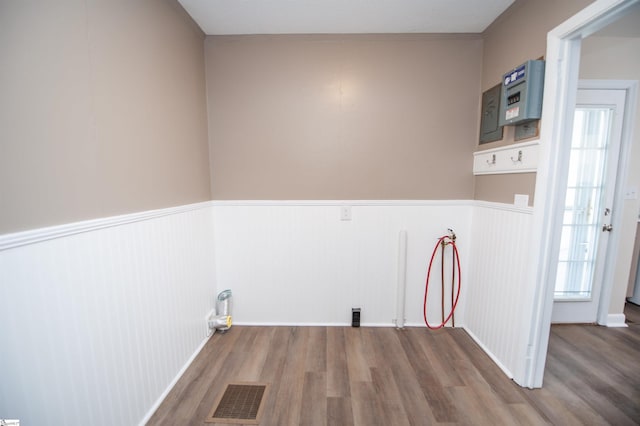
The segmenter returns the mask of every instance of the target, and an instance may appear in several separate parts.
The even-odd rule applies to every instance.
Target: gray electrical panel
[[[506,73],[503,77],[501,92],[501,99],[499,121],[500,126],[521,124],[528,121],[540,119],[542,110],[542,100],[544,84],[544,72],[545,64],[543,60],[530,60]]]
[[[501,90],[501,84],[497,84],[497,85],[484,92],[482,96],[481,119],[479,143],[482,144],[503,139],[503,127],[499,126],[498,119],[500,111],[499,110]]]

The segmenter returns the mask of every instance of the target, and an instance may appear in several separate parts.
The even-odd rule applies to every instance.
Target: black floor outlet
[[[352,327],[360,327],[361,308],[352,308]]]

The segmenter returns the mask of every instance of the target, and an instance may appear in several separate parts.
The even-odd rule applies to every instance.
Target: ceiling
[[[512,4],[514,0],[178,0],[205,33],[209,35],[238,34],[296,34],[399,33],[480,33]]]

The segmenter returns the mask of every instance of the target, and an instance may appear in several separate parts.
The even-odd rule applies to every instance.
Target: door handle
[[[604,232],[611,232],[613,228],[611,224],[604,224],[602,230]]]

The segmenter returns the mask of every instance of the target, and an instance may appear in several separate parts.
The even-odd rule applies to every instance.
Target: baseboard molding
[[[156,411],[185,372],[202,350],[209,340],[211,336],[215,335],[215,329],[214,332],[209,336],[205,338],[192,355],[187,361],[167,387],[165,390],[158,398],[141,421],[139,422],[138,426],[145,426]]]
[[[244,326],[267,327],[350,327],[352,323],[340,322],[311,322],[307,323],[295,322],[234,322],[234,326]],[[395,324],[391,323],[362,323],[360,327],[385,327],[383,328],[395,327]]]
[[[406,322],[405,324],[405,328],[424,328],[425,330],[429,330],[424,322]],[[459,324],[459,321],[455,321],[458,323],[455,327],[451,326],[451,321],[450,321],[443,327],[446,328],[465,328],[464,325]]]
[[[244,326],[267,327],[351,327],[350,323],[335,322],[333,323],[328,322],[312,323],[286,322],[276,322],[272,323],[258,322],[234,322],[234,326]],[[361,327],[397,328],[394,323],[390,322],[391,323],[362,323]],[[425,323],[406,322],[404,328],[426,328]],[[457,326],[454,328],[466,328],[463,326]],[[451,325],[446,325],[445,328],[451,328]]]
[[[503,365],[500,361],[481,341],[478,337],[465,326],[462,327],[465,331],[480,347],[491,359],[505,374],[509,379],[513,379],[514,376],[510,370]]]
[[[629,327],[626,323],[626,318],[624,314],[610,314],[608,315],[607,316],[607,320],[605,326],[608,327],[614,328],[618,328]]]

